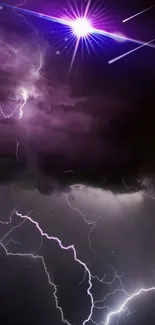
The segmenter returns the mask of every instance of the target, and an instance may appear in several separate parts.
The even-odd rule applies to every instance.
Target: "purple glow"
[[[70,24],[71,28],[72,28],[73,32],[78,38],[81,37],[85,37],[89,35],[92,31],[93,30],[91,26],[91,22],[86,18],[83,18],[83,17],[72,21]]]
[[[110,38],[119,42],[128,41],[137,44],[141,46],[145,45],[152,48],[155,48],[155,44],[152,44],[152,42],[145,42],[140,40],[136,40],[125,36],[120,33],[116,33],[110,32],[105,29],[107,24],[109,30],[109,23],[106,19],[106,11],[103,15],[99,7],[95,8],[95,5],[91,5],[91,0],[88,0],[85,10],[83,7],[81,10],[75,4],[75,10],[69,2],[69,12],[67,9],[67,14],[63,15],[60,13],[59,18],[44,14],[35,12],[18,6],[9,5],[4,3],[0,3],[0,5],[12,9],[15,14],[18,12],[54,22],[59,24],[64,25],[64,29],[63,33],[64,35],[63,39],[67,39],[68,41],[67,47],[71,48],[74,46],[73,54],[71,62],[70,71],[73,65],[80,43],[83,50],[83,44],[91,57],[91,50],[96,54],[96,50],[95,45],[102,47],[103,49],[106,45]],[[103,23],[104,25],[104,29],[102,29]]]
[[[114,40],[118,42],[125,42],[126,40],[125,35],[123,35],[123,34],[118,32],[117,34],[117,32],[113,34],[116,36],[114,36]]]

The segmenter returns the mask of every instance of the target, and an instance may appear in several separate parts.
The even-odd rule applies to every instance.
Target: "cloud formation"
[[[19,120],[19,110],[17,110],[11,119],[5,119],[1,113],[0,119],[1,127],[0,147],[1,165],[8,169],[10,174],[14,173],[14,169],[20,172],[27,165],[29,170],[37,170],[33,179],[36,187],[39,187],[37,177],[41,177],[45,185],[49,176],[52,180],[51,184],[43,187],[48,193],[54,186],[67,187],[73,184],[77,183],[101,187],[108,187],[116,183],[116,188],[120,186],[120,191],[124,190],[122,178],[134,180],[136,184],[136,177],[144,178],[149,172],[154,175],[154,163],[155,159],[153,147],[154,143],[153,110],[154,97],[150,89],[143,93],[136,89],[133,76],[131,70],[126,79],[125,72],[116,73],[118,68],[114,68],[113,73],[106,65],[97,81],[98,91],[89,84],[86,88],[87,81],[82,70],[73,72],[70,80],[63,77],[61,81],[57,73],[61,66],[66,64],[65,58],[58,59],[54,48],[49,48],[44,40],[35,37],[34,32],[28,28],[23,34],[14,22],[6,28],[3,23],[0,30],[0,107],[7,116],[19,105],[19,95],[22,89],[26,90],[27,100],[23,109],[23,118]],[[17,138],[19,143],[18,152],[18,164],[16,158]],[[91,68],[89,74],[93,74]]]

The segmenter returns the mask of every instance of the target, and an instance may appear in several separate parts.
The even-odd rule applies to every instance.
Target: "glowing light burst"
[[[78,38],[81,37],[85,37],[91,33],[92,31],[91,23],[88,19],[84,18],[79,18],[75,20],[76,21],[71,22],[70,26],[72,27],[73,31]]]
[[[127,41],[132,42],[136,44],[143,45],[150,47],[155,48],[155,45],[150,42],[144,42],[140,40],[136,40],[132,38],[127,37],[118,33],[109,32],[102,28],[104,21],[104,12],[102,15],[102,10],[98,9],[97,14],[94,6],[91,6],[91,0],[89,0],[86,6],[85,10],[80,11],[75,4],[75,10],[69,3],[69,8],[70,12],[67,11],[67,16],[65,15],[62,17],[56,17],[36,12],[16,6],[9,5],[4,3],[0,3],[1,6],[11,8],[15,13],[20,12],[24,14],[55,22],[55,23],[60,24],[64,26],[64,33],[66,34],[66,38],[71,46],[74,46],[73,54],[71,62],[70,69],[71,70],[79,47],[81,42],[81,47],[83,50],[83,44],[88,51],[89,54],[91,54],[90,50],[93,50],[96,54],[95,46],[97,45],[103,48],[106,43],[108,38],[121,41]]]

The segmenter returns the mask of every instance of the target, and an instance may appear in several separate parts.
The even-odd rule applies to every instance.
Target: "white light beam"
[[[123,20],[122,23],[124,23],[140,15],[153,8],[155,6],[151,6],[151,7],[145,9],[132,16],[129,17]]]
[[[110,60],[110,61],[107,62],[110,64],[111,64],[119,60],[132,53],[140,49],[145,46],[149,46],[147,45],[155,41],[155,39],[154,39],[150,41],[145,43],[142,45],[135,48],[134,49],[127,52],[115,58]]]

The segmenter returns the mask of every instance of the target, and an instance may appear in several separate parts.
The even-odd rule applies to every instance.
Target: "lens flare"
[[[106,18],[106,11],[102,13],[99,5],[91,5],[91,0],[88,1],[85,9],[82,5],[81,10],[75,3],[74,8],[68,1],[69,9],[65,9],[65,16],[61,12],[57,17],[32,11],[21,7],[21,5],[15,6],[0,2],[0,6],[12,9],[15,14],[21,13],[23,15],[27,15],[40,18],[49,21],[56,23],[65,27],[61,29],[61,33],[63,33],[63,37],[61,37],[61,40],[67,40],[67,45],[63,48],[67,48],[71,49],[74,48],[69,71],[70,74],[79,46],[83,54],[84,47],[91,57],[91,50],[97,55],[95,47],[98,46],[102,48],[106,45],[109,40],[115,40],[118,42],[128,41],[139,45],[137,49],[146,46],[153,48],[155,48],[155,44],[153,44],[153,41],[146,42],[127,37],[119,33],[116,33],[109,31],[109,25],[108,27],[108,31],[106,27],[108,16]],[[117,60],[112,60],[108,62],[111,63]],[[119,58],[124,57],[124,55],[119,57]],[[129,51],[128,54],[133,53],[131,52]],[[56,52],[59,54],[59,51]],[[125,22],[126,20],[122,21]]]
[[[92,31],[91,23],[88,19],[81,17],[83,18],[79,18],[73,21],[72,21],[70,25],[72,29],[74,34],[79,38],[81,37],[85,37],[89,35]]]

